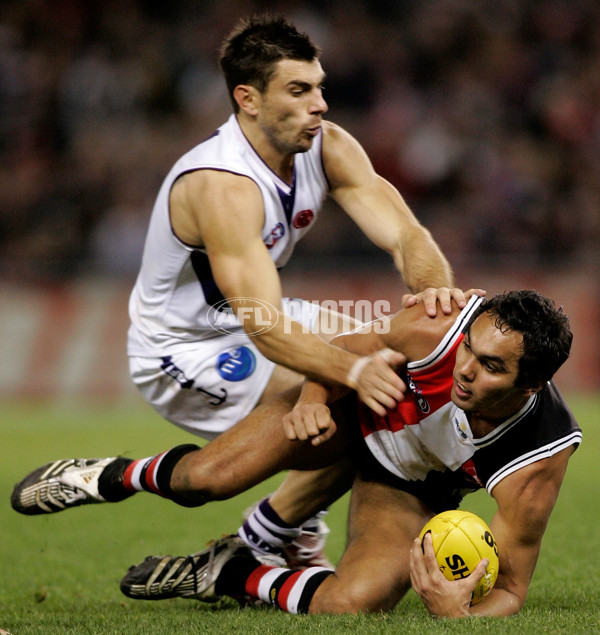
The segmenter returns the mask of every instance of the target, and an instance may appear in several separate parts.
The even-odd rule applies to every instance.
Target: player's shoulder
[[[337,186],[344,186],[357,183],[374,174],[371,163],[363,147],[348,131],[336,124],[328,121],[324,121],[322,127],[323,136],[322,141],[322,157],[324,169],[332,189],[335,190]]]
[[[171,200],[176,199],[205,200],[214,198],[221,201],[229,200],[238,196],[243,198],[258,190],[256,183],[248,177],[231,171],[205,168],[182,173],[175,181],[171,190]]]
[[[259,189],[251,179],[224,171],[203,169],[185,173],[175,182],[170,193],[170,218],[173,229],[180,240],[187,244],[197,246],[205,246],[209,236],[224,231],[230,238],[237,230],[247,236],[254,235],[259,236],[264,218],[263,202]]]
[[[388,332],[383,335],[385,345],[393,349],[404,353],[409,361],[421,359],[430,354],[442,340],[444,336],[456,321],[461,312],[460,308],[453,302],[452,312],[448,315],[444,314],[439,309],[435,317],[430,317],[425,311],[423,303],[419,303],[409,308],[402,309],[390,318]]]
[[[322,124],[323,144],[324,150],[334,150],[340,146],[354,145],[358,145],[358,143],[354,137],[348,131],[338,124],[328,120],[323,120]]]
[[[322,120],[322,128],[324,136],[335,138],[337,134],[338,135],[346,135],[350,134],[338,124],[332,121],[328,120]]]

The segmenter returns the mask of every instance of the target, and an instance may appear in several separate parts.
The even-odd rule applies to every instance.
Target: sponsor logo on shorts
[[[217,369],[221,377],[228,381],[235,382],[241,381],[245,379],[253,373],[256,367],[256,359],[254,354],[247,346],[242,346],[237,348],[227,351],[219,355],[217,362]]]
[[[165,373],[180,384],[181,388],[185,389],[194,390],[202,393],[206,395],[208,399],[208,403],[213,406],[218,406],[224,403],[227,399],[227,391],[223,388],[219,388],[220,394],[213,393],[196,384],[194,380],[187,377],[184,372],[173,361],[172,356],[165,356],[161,358],[162,363],[161,368]]]

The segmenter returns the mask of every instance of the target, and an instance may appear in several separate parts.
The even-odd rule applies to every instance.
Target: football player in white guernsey
[[[346,550],[335,571],[320,566],[294,570],[259,563],[235,536],[222,538],[212,548],[183,558],[153,557],[130,569],[120,584],[124,593],[132,598],[194,597],[205,600],[222,595],[256,598],[292,613],[337,613],[378,612],[392,609],[412,585],[432,615],[446,617],[515,615],[523,606],[540,551],[542,539],[561,486],[569,459],[581,441],[581,431],[551,378],[569,356],[572,338],[567,316],[548,299],[533,291],[512,291],[484,300],[474,296],[463,310],[429,319],[421,305],[400,311],[389,320],[389,329],[365,327],[336,339],[335,344],[363,355],[388,347],[405,354],[406,398],[382,417],[362,406],[354,393],[339,395],[345,389],[307,380],[300,399],[292,411],[267,420],[250,429],[243,423],[219,437],[225,444],[218,455],[203,456],[214,470],[227,462],[240,462],[258,437],[274,471],[283,467],[311,468],[352,454],[357,471],[352,488]],[[484,487],[498,505],[490,526],[498,547],[500,565],[496,585],[481,602],[470,606],[472,594],[488,563],[483,559],[469,577],[451,582],[439,571],[429,536],[419,540],[420,529],[437,512],[458,507],[464,495]],[[228,483],[233,494],[242,479],[251,484],[255,476],[243,469]],[[177,486],[180,494],[197,496],[193,481],[181,480]],[[305,517],[321,506],[297,494]]]
[[[348,132],[323,118],[328,109],[322,91],[325,74],[319,60],[320,50],[282,17],[261,16],[241,22],[225,41],[220,61],[235,113],[208,139],[177,160],[162,185],[151,218],[140,272],[131,296],[128,348],[132,378],[148,402],[167,420],[210,441],[261,407],[260,417],[269,416],[269,399],[301,383],[304,375],[353,388],[368,407],[381,414],[403,398],[404,384],[392,368],[402,357],[392,352],[363,357],[334,346],[304,326],[316,328],[321,315],[317,306],[284,300],[278,270],[290,258],[296,241],[313,225],[325,196],[330,195],[375,244],[390,253],[410,292],[402,298],[405,306],[423,301],[429,315],[451,311],[451,298],[464,307],[465,295],[454,287],[452,270],[429,232],[418,222],[396,189],[376,173],[361,146]],[[91,502],[112,500],[107,481],[125,481],[132,491],[146,489],[177,499],[170,487],[170,473],[180,460],[194,469],[198,448],[190,443],[131,467],[131,461],[119,458],[63,461],[29,475],[14,491],[13,506],[24,514],[48,513]],[[333,467],[326,473],[291,473],[273,498],[263,503],[263,512],[287,531],[288,543],[301,532],[286,521],[292,493],[301,488],[309,498],[318,499],[336,477]],[[252,517],[243,536],[257,548],[280,550],[283,544]],[[311,536],[321,539],[323,525],[314,521]],[[262,453],[246,456],[244,462],[262,461]],[[338,332],[348,329],[349,323],[340,317]],[[340,487],[347,487],[340,465]],[[302,317],[303,324],[289,317]]]

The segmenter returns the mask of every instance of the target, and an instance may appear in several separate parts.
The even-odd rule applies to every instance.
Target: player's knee
[[[184,462],[180,467],[179,477],[175,484],[178,492],[198,505],[213,501],[224,500],[237,494],[240,490],[232,471],[232,467],[218,457],[212,457],[209,452],[201,451],[187,459],[187,466]]]
[[[388,606],[388,603],[379,599],[370,598],[364,594],[358,593],[350,595],[340,594],[336,593],[326,598],[322,598],[312,601],[310,607],[310,613],[315,614],[348,614],[371,613],[391,610],[392,606]]]
[[[346,614],[373,613],[387,612],[395,606],[406,590],[397,588],[385,589],[377,585],[365,584],[365,580],[355,580],[347,582],[339,578],[335,579],[332,575],[332,583],[328,589],[324,588],[318,590],[310,604],[310,613]]]

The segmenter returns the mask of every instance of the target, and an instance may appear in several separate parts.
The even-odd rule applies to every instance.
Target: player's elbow
[[[524,605],[526,600],[527,593],[525,590],[523,594],[517,593],[507,592],[507,597],[504,603],[504,607],[500,615],[508,617],[516,615],[521,611]]]
[[[472,607],[470,614],[473,616],[481,616],[510,617],[518,614],[522,609],[525,604],[527,596],[527,588],[510,590],[497,585],[490,594],[480,603]]]

